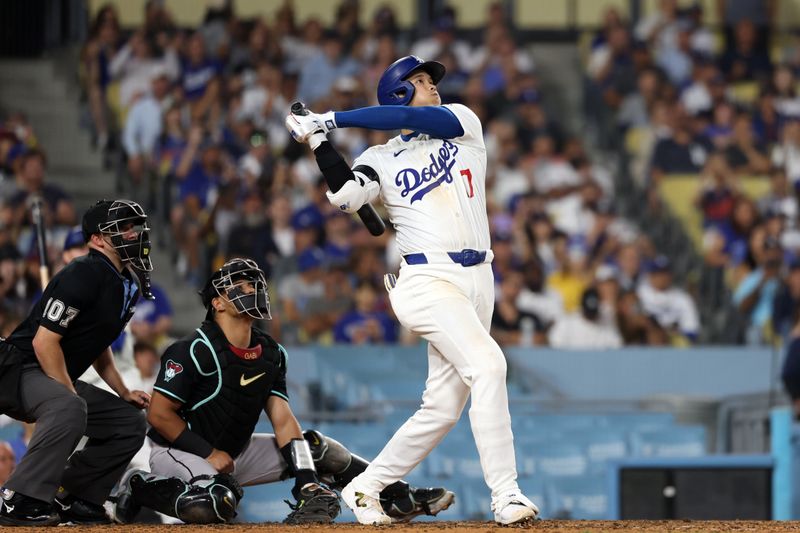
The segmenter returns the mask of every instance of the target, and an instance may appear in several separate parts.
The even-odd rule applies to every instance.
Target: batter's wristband
[[[213,451],[213,448],[204,438],[190,430],[187,426],[184,430],[172,443],[173,447],[192,454],[196,455],[205,459],[209,457]]]

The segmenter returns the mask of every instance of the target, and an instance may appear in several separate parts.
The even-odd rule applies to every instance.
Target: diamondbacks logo
[[[183,371],[183,367],[181,364],[177,363],[170,359],[167,361],[166,366],[164,377],[165,382],[168,382]]]
[[[436,154],[429,154],[430,164],[421,170],[407,168],[399,171],[395,178],[396,185],[401,187],[401,196],[405,198],[412,193],[410,203],[420,200],[429,192],[444,183],[449,183],[453,182],[452,170],[455,164],[454,156],[459,152],[458,146],[444,139],[442,145]]]

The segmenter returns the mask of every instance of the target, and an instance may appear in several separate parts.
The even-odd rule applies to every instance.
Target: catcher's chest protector
[[[205,438],[214,448],[226,451],[234,458],[239,455],[253,434],[256,424],[277,379],[285,371],[282,367],[282,355],[276,341],[253,330],[253,340],[258,342],[262,348],[260,358],[248,359],[238,356],[232,352],[224,336],[217,326],[206,323],[198,331],[198,337],[191,347],[198,374],[198,390],[191,405],[187,404],[181,412],[191,429]]]

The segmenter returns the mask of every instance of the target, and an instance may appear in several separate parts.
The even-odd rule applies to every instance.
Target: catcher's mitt
[[[335,518],[339,515],[340,509],[339,498],[335,493],[320,485],[316,484],[308,484],[300,490],[300,495],[298,501],[294,505],[287,500],[286,502],[292,510],[283,523],[290,524],[321,523],[332,523]]]

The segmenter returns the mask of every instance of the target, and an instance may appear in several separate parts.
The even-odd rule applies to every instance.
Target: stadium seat
[[[280,522],[292,511],[283,500],[293,501],[291,490],[294,484],[290,480],[281,482],[245,487],[245,496],[242,500],[236,522]]]
[[[546,495],[547,506],[541,515],[545,518],[562,518],[592,520],[606,519],[608,515],[608,497],[606,481],[604,475],[596,475],[577,478],[547,480]]]
[[[659,429],[651,429],[638,431],[633,434],[631,440],[631,448],[634,456],[651,457],[694,457],[701,456],[707,453],[706,446],[706,432],[704,426],[680,426],[676,426]]]

